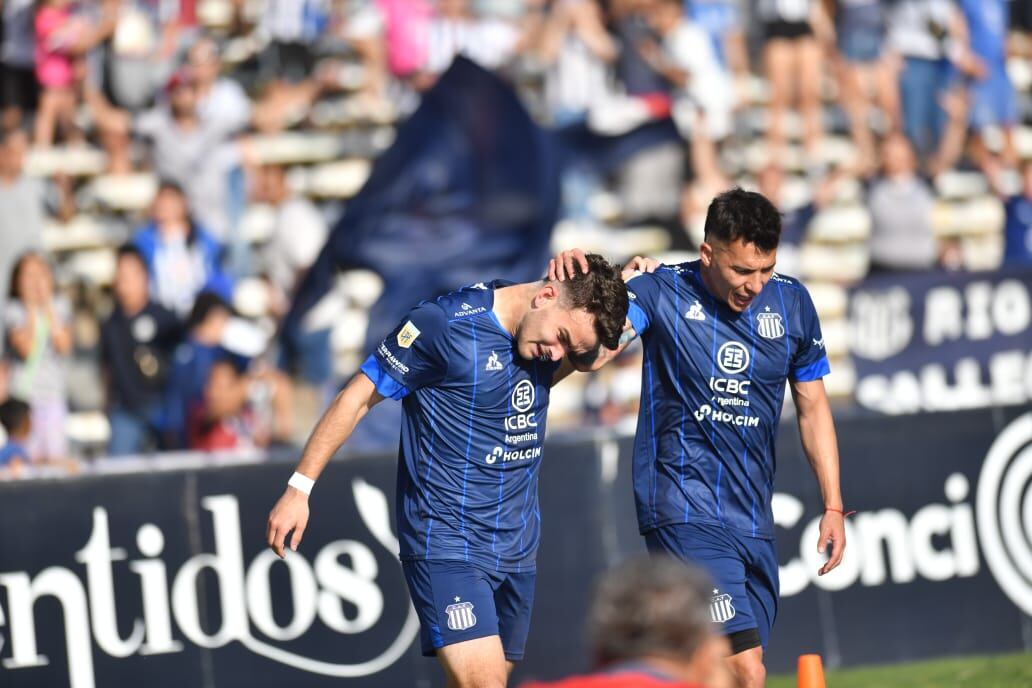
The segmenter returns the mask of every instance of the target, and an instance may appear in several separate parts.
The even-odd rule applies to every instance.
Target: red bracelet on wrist
[[[842,510],[830,507],[826,507],[824,511],[829,511],[841,514],[845,518],[858,513],[854,510],[846,512]]]

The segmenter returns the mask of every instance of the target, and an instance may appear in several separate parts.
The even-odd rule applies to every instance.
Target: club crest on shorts
[[[764,312],[757,315],[757,332],[763,337],[769,339],[775,339],[784,336],[785,332],[782,317],[779,313],[771,312]]]
[[[715,589],[711,602],[710,607],[711,618],[713,622],[720,623],[726,622],[735,617],[736,611],[732,603],[732,596],[729,594],[718,594],[720,591]]]
[[[457,631],[465,630],[475,626],[477,619],[473,611],[474,605],[470,602],[458,602],[459,598],[455,598],[457,603],[449,605],[444,609],[447,616],[447,626],[450,630]]]
[[[410,348],[412,344],[421,332],[411,321],[407,321],[397,335],[397,343],[402,348]]]

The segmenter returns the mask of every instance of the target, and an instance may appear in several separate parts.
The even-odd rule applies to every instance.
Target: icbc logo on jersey
[[[729,341],[720,346],[717,352],[716,362],[720,369],[726,374],[733,375],[741,373],[748,369],[750,362],[750,357],[748,349],[741,343],[736,341]]]
[[[516,414],[507,416],[505,420],[505,429],[510,432],[537,427],[535,416],[531,410],[534,406],[535,396],[535,388],[531,381],[523,379],[515,387],[511,396],[511,405]]]

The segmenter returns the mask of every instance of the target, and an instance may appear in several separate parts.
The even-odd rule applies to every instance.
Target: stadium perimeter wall
[[[370,456],[333,463],[311,497],[313,516],[300,551],[281,564],[264,545],[265,518],[293,467],[283,456],[262,462],[0,484],[0,686],[213,686],[441,686],[438,666],[418,655],[417,630],[397,560],[393,512],[395,458]],[[790,670],[798,653],[819,651],[829,664],[844,666],[951,655],[1032,649],[1032,406],[955,413],[845,419],[839,423],[846,505],[861,511],[849,521],[849,547],[841,569],[818,580],[815,529],[822,505],[790,422],[782,430],[775,501],[783,598],[768,658],[774,672]],[[582,625],[595,574],[643,548],[637,532],[631,488],[630,438],[600,435],[549,443],[541,478],[543,532],[534,619],[526,656],[515,678],[558,676],[587,667]]]

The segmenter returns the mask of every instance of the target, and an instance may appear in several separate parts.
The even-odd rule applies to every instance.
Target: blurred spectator
[[[33,461],[59,461],[69,457],[65,428],[67,414],[65,361],[74,346],[70,326],[71,308],[66,299],[54,293],[54,282],[50,266],[41,254],[30,252],[22,256],[16,263],[11,277],[9,299],[4,312],[7,352],[10,363],[10,391],[13,396],[29,401],[32,414],[32,428],[25,444]]]
[[[363,68],[363,80],[360,92],[367,104],[378,106],[386,102],[388,82],[388,52],[386,40],[386,30],[384,14],[373,0],[365,0],[341,17],[342,23],[337,31],[358,57]],[[412,0],[408,0],[408,4],[414,4]]]
[[[935,198],[927,182],[918,175],[916,159],[909,141],[899,133],[887,137],[880,148],[884,173],[871,184],[867,202],[872,218],[872,230],[870,244],[872,270],[925,270],[935,267],[938,257],[938,250],[931,222]]]
[[[813,191],[811,198],[799,205],[790,205],[783,192],[785,181],[785,174],[781,164],[771,163],[762,168],[757,174],[758,191],[774,204],[782,216],[782,227],[777,256],[777,269],[780,274],[795,275],[799,273],[801,248],[806,238],[809,225],[816,215],[831,202],[835,187],[846,175],[838,170],[812,183]]]
[[[433,6],[429,0],[377,0],[377,5],[384,22],[388,66],[392,74],[402,79],[416,79],[427,60],[427,39],[429,23],[433,13]]]
[[[127,245],[119,249],[114,284],[115,307],[101,328],[101,358],[106,372],[108,416],[112,428],[108,453],[113,456],[135,454],[157,447],[162,393],[171,355],[179,334],[179,323],[173,314],[150,299],[147,270],[143,257],[135,246]]]
[[[609,5],[609,13],[614,35],[620,48],[616,64],[617,77],[628,95],[654,97],[669,95],[673,90],[672,84],[644,58],[640,48],[645,43],[656,39],[646,19],[646,10],[654,0],[613,0]]]
[[[209,38],[202,38],[193,44],[188,51],[188,65],[195,84],[199,118],[219,130],[232,134],[240,133],[248,126],[251,116],[251,103],[243,89],[236,81],[221,75],[222,63],[217,44]]]
[[[823,0],[823,6],[830,15],[829,30],[835,37],[836,69],[841,103],[849,118],[852,138],[859,150],[863,174],[871,173],[876,164],[877,155],[872,123],[872,105],[877,104],[885,118],[888,130],[899,130],[900,122],[897,66],[888,57],[885,49],[886,27],[886,6],[882,0]]]
[[[168,101],[140,116],[135,123],[135,131],[149,143],[155,171],[160,178],[173,182],[185,191],[191,209],[205,227],[221,240],[229,234],[229,175],[239,163],[238,151],[228,142],[240,123],[236,117],[219,115],[208,118],[201,115],[197,80],[189,66],[175,72],[167,86]]]
[[[186,325],[187,332],[184,340],[175,350],[165,389],[161,425],[164,446],[173,449],[186,447],[187,438],[187,425],[192,409],[203,402],[204,389],[211,369],[215,362],[227,354],[221,346],[226,328],[232,315],[230,305],[217,295],[210,292],[202,292],[197,298]]]
[[[1012,54],[1028,59],[1032,59],[1032,3],[1027,0],[1011,0],[1010,17],[1010,45]]]
[[[284,378],[273,373],[248,377],[240,360],[228,357],[217,360],[210,369],[203,393],[203,402],[193,405],[188,426],[189,448],[203,451],[265,447],[288,436],[290,432],[288,407],[290,403],[289,385]]]
[[[616,58],[617,46],[606,30],[597,0],[561,0],[552,6],[536,49],[537,55],[548,67],[545,74],[544,97],[554,122],[560,125],[583,121],[588,110],[602,102],[610,90],[609,64]]]
[[[3,29],[0,47],[0,105],[2,109],[0,123],[4,132],[20,127],[26,114],[36,110],[39,93],[39,87],[35,74],[34,0],[5,0],[2,7],[2,21]]]
[[[110,42],[105,63],[106,83],[114,101],[119,106],[137,112],[151,103],[157,91],[167,80],[173,68],[168,56],[160,53],[158,35],[161,25],[157,6],[147,2],[134,2],[122,8],[115,30]]]
[[[311,201],[292,192],[288,185],[284,168],[275,164],[260,168],[258,190],[259,199],[275,208],[275,218],[271,237],[265,249],[264,261],[272,292],[272,311],[278,319],[285,316],[301,279],[315,260],[326,241],[329,232],[325,220]],[[295,331],[291,329],[283,332],[280,364],[285,370],[295,371],[307,385],[318,388],[333,384],[333,369],[330,342],[330,329]]]
[[[710,616],[711,582],[703,571],[667,557],[640,557],[603,574],[597,586],[588,617],[589,642],[597,668],[595,673],[550,683],[527,682],[522,688],[659,688],[663,686],[686,688],[721,688],[733,685],[722,663],[730,648],[725,637],[716,635]]]
[[[136,232],[133,242],[145,260],[150,278],[153,300],[183,318],[190,312],[197,294],[206,289],[228,296],[229,284],[221,269],[221,246],[210,234],[190,217],[186,199],[181,188],[172,182],[166,181],[161,183],[152,204],[151,221]]]
[[[792,102],[797,99],[803,120],[803,141],[808,154],[814,152],[823,132],[821,101],[822,58],[812,23],[820,18],[815,0],[798,0],[791,2],[776,0],[757,0],[757,15],[762,25],[764,34],[763,62],[770,89],[770,118],[767,130],[769,143],[773,150],[772,154],[780,159],[785,137],[785,118]]]
[[[1021,192],[1007,199],[1005,203],[1005,240],[1004,263],[1032,265],[1032,160],[1026,160],[1023,166]]]
[[[56,128],[60,126],[66,138],[79,141],[83,138],[76,126],[75,117],[78,104],[77,87],[82,85],[86,71],[85,57],[90,50],[108,38],[114,30],[120,0],[104,0],[100,3],[101,13],[98,21],[94,22],[75,13],[72,0],[41,0],[34,19],[36,76],[42,90],[35,125],[34,145],[47,148],[53,143]]]
[[[599,424],[616,428],[618,432],[633,433],[636,426],[641,394],[641,348],[632,344],[629,349],[616,358],[611,365],[592,375],[586,384],[584,395],[586,405],[597,414],[596,419]]]
[[[26,447],[26,443],[31,433],[31,418],[29,405],[20,400],[11,398],[0,404],[0,423],[5,431],[6,437],[5,443],[0,447],[0,479],[19,477],[27,464],[32,463]]]
[[[265,444],[257,434],[256,422],[253,414],[247,405],[247,382],[243,371],[230,360],[221,359],[214,362],[210,369],[204,388],[202,400],[191,408],[188,426],[189,449],[208,451],[256,447]]]
[[[742,13],[744,2],[740,0],[686,0],[687,13],[693,23],[699,26],[709,37],[718,61],[725,70],[738,76],[748,74],[749,64]]]
[[[424,79],[418,84],[423,88],[429,87],[437,77],[448,68],[456,55],[462,54],[487,69],[494,70],[506,65],[522,47],[520,33],[513,25],[500,19],[476,15],[469,0],[437,0],[435,13],[428,26],[427,58],[423,68]]]
[[[16,259],[30,249],[41,248],[45,217],[44,186],[42,180],[22,174],[27,137],[21,130],[12,130],[3,135],[0,141],[0,284],[8,284],[10,272]],[[0,312],[3,312],[6,295],[6,291],[0,291]]]
[[[1006,61],[1007,56],[1006,45],[1008,29],[1008,0],[959,0],[969,32],[971,50],[977,63],[977,70],[970,87],[971,102],[970,117],[972,157],[991,179],[999,175],[999,164],[1012,169],[1016,167],[1019,159],[1014,140],[1014,128],[1018,121],[1016,96],[1007,72]],[[999,163],[986,148],[984,138],[986,130],[992,127],[1002,128],[1004,145]]]
[[[266,0],[258,31],[260,37],[268,42],[260,58],[264,87],[260,102],[255,109],[254,118],[255,127],[264,132],[276,132],[305,120],[310,108],[325,87],[335,80],[331,71],[316,69],[316,45],[328,27],[329,19],[329,2],[325,0]]]
[[[692,160],[694,171],[703,184],[719,187],[727,186],[712,144],[725,139],[731,133],[734,98],[733,84],[715,56],[709,40],[703,30],[684,18],[681,0],[654,0],[647,15],[649,24],[663,42],[660,47],[646,40],[640,47],[643,55],[652,67],[666,78],[675,89],[674,116],[682,133],[692,141]]]
[[[265,52],[262,57],[266,73],[289,83],[298,83],[308,79],[315,68],[315,45],[327,28],[329,17],[329,0],[265,0],[265,6],[261,16],[259,28],[261,35],[269,41]]]
[[[930,161],[939,149],[949,118],[961,119],[965,116],[962,110],[952,112],[944,107],[950,94],[959,88],[957,66],[968,72],[977,72],[977,66],[971,59],[963,17],[951,0],[896,0],[888,9],[889,45],[903,60],[899,83],[903,130],[922,162]]]

